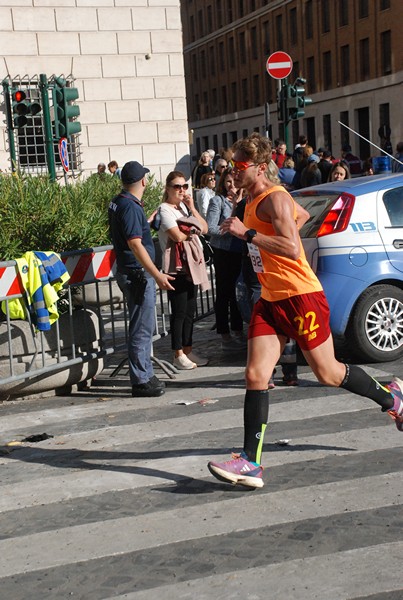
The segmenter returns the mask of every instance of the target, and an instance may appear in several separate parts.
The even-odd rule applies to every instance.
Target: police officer
[[[155,327],[156,282],[160,289],[169,290],[173,289],[169,281],[172,277],[159,271],[154,263],[155,253],[149,225],[141,203],[146,184],[146,175],[150,170],[135,161],[130,161],[122,167],[121,176],[123,189],[110,203],[108,211],[110,234],[116,252],[117,266],[117,282],[126,299],[129,313],[129,335],[128,346],[129,368],[133,397],[149,397],[164,395],[164,384],[154,375],[151,358],[152,352],[152,339]]]

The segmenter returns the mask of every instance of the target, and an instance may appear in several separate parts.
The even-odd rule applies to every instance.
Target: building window
[[[200,54],[201,72],[201,76],[206,79],[207,73],[206,58],[204,49],[202,50]]]
[[[254,106],[256,107],[260,106],[260,76],[257,74],[253,76],[253,97],[254,95],[253,102]]]
[[[217,90],[216,88],[212,88],[212,112],[214,116],[218,115],[218,95]]]
[[[216,67],[215,54],[215,50],[214,46],[211,46],[209,49],[209,53],[210,71],[210,75],[215,75],[216,73]]]
[[[263,24],[263,38],[264,46],[263,44],[264,49],[264,53],[268,55],[270,54],[270,32],[269,23],[270,22],[266,21]]]
[[[222,111],[225,115],[228,111],[228,107],[227,90],[227,86],[225,85],[221,87],[221,95]]]
[[[350,143],[349,136],[349,130],[341,125],[340,126],[340,134],[341,146],[345,145]],[[342,123],[345,125],[349,126],[349,115],[348,111],[344,111],[340,112],[340,123]]]
[[[307,62],[307,79],[309,83],[310,89],[310,90],[313,94],[316,90],[316,86],[315,67],[315,60],[313,56],[312,57],[308,57]]]
[[[220,28],[223,26],[223,15],[222,4],[222,0],[216,0],[216,7],[217,23],[217,27]]]
[[[238,137],[237,131],[232,131],[231,133],[230,131],[231,141],[232,146],[237,141]]]
[[[277,46],[279,50],[283,50],[283,24],[282,15],[277,15],[276,17],[276,21],[277,41]]]
[[[390,30],[381,33],[381,61],[382,75],[387,75],[392,73],[392,61],[391,38],[391,31]]]
[[[328,33],[330,30],[330,13],[329,0],[322,0],[321,7],[322,5],[322,33]]]
[[[241,64],[245,64],[246,62],[246,49],[245,32],[241,32],[239,35],[239,40],[240,60]]]
[[[330,151],[332,150],[332,146],[331,125],[331,116],[330,114],[326,114],[324,115],[323,116],[323,126],[324,144],[326,148]]]
[[[380,127],[381,131],[379,133],[380,137],[388,138],[390,135],[390,107],[389,103],[379,104],[379,117]]]
[[[249,107],[249,103],[248,84],[248,80],[246,79],[242,79],[242,85],[241,83],[242,89],[242,106],[244,110],[248,109]]]
[[[248,129],[243,129],[242,132],[242,137],[245,138],[248,136]]]
[[[207,23],[208,33],[210,33],[212,32],[214,28],[213,25],[212,6],[210,4],[207,8]]]
[[[198,79],[197,57],[197,55],[196,54],[192,54],[192,59],[191,57],[192,63],[192,76],[194,81],[197,81]]]
[[[390,0],[380,0],[380,10],[385,10],[390,8]]]
[[[227,0],[227,23],[232,23],[233,19],[232,0]]]
[[[204,11],[200,10],[198,12],[198,23],[199,37],[203,37],[204,35],[204,27],[203,12]]]
[[[201,111],[200,100],[199,94],[195,94],[195,106],[196,120],[199,120]]]
[[[350,49],[349,44],[341,47],[340,51],[341,71],[341,81],[342,85],[346,85],[350,83]]]
[[[251,12],[254,12],[256,9],[256,0],[251,0]]]
[[[365,80],[369,78],[370,74],[370,66],[369,43],[369,38],[366,38],[359,41],[360,65],[360,72],[361,80]]]
[[[208,96],[208,92],[206,91],[204,92],[203,93],[203,118],[208,118],[209,116],[209,111]]]
[[[221,70],[225,70],[225,57],[224,42],[220,42],[219,44],[219,48],[218,61],[220,62],[220,66],[219,71]]]
[[[252,59],[257,61],[258,57],[258,45],[259,47],[258,40],[257,29],[256,27],[252,27],[250,31],[250,42]]]
[[[348,25],[349,19],[348,10],[349,0],[339,0],[339,23],[340,27]]]
[[[305,23],[306,39],[312,39],[313,37],[313,9],[312,0],[308,0],[305,5]]]
[[[369,4],[368,0],[359,0],[359,8],[358,12],[359,16],[360,19],[368,17],[369,13]]]
[[[298,35],[297,14],[297,9],[293,7],[290,11],[290,41],[292,45],[296,45],[298,41]]]
[[[272,79],[267,73],[267,76],[265,78],[265,92],[266,96],[265,101],[270,102],[272,101]]]
[[[328,51],[324,53],[323,54],[323,79],[324,89],[327,90],[331,88],[332,84],[332,70],[331,57],[331,53],[332,52]]]
[[[195,29],[194,16],[192,15],[191,14],[189,22],[190,30],[190,36],[191,42],[194,42],[195,40]]]
[[[232,111],[235,112],[236,112],[238,108],[237,95],[237,82],[232,82],[231,85],[231,93]]]
[[[292,76],[294,79],[298,77],[300,74],[299,66],[299,62],[298,61],[294,61],[293,64]]]
[[[229,39],[229,64],[230,68],[234,68],[235,66],[235,48],[234,39],[235,38],[231,37]]]
[[[242,18],[244,15],[244,7],[245,3],[244,0],[238,0],[238,13],[240,18]]]
[[[213,147],[216,151],[217,153],[218,147],[218,136],[219,135],[215,134],[213,136]]]
[[[225,149],[229,148],[228,147],[228,140],[227,133],[223,133],[222,136],[222,147]]]

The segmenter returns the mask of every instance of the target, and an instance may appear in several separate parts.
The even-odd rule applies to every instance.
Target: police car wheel
[[[352,315],[348,329],[351,343],[359,356],[369,362],[388,362],[396,360],[403,356],[403,290],[391,285],[383,284],[366,289],[357,302]]]

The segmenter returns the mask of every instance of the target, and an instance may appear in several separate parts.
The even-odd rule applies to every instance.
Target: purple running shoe
[[[262,477],[263,469],[262,465],[257,466],[248,460],[246,454],[242,452],[241,454],[232,453],[232,459],[225,462],[216,462],[210,461],[208,464],[208,468],[214,477],[222,481],[234,484],[240,484],[246,487],[255,488],[262,488],[264,484]]]

